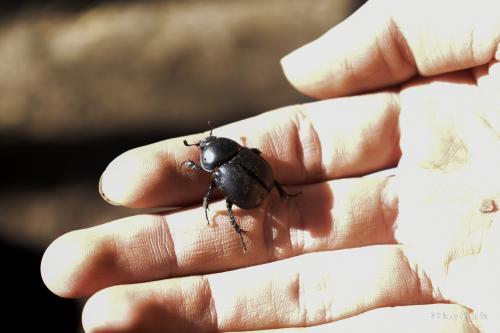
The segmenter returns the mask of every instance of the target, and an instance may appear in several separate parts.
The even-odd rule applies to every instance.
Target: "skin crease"
[[[84,309],[83,324],[86,332],[202,332],[207,331],[338,332],[369,331],[384,332],[498,332],[500,328],[500,267],[500,212],[500,153],[500,11],[495,10],[495,1],[405,1],[378,0],[369,2],[355,14],[320,38],[283,59],[284,73],[293,85],[305,93],[328,100],[300,106],[288,107],[215,129],[214,133],[260,149],[282,183],[304,194],[282,203],[277,194],[270,195],[259,208],[247,211],[235,208],[235,214],[245,230],[249,253],[242,255],[239,240],[227,220],[224,201],[211,203],[211,227],[207,227],[200,203],[210,180],[179,168],[180,161],[197,158],[197,151],[182,146],[182,137],[129,151],[114,160],[103,174],[101,190],[115,204],[138,207],[198,204],[198,206],[162,214],[136,216],[63,235],[47,249],[41,264],[42,277],[50,290],[63,297],[90,297]],[[389,176],[370,173],[396,166]],[[205,137],[206,133],[186,138],[190,143]],[[483,210],[485,200],[494,204]]]

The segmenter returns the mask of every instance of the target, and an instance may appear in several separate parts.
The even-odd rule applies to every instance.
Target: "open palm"
[[[425,1],[387,14],[385,10],[390,1],[372,1],[340,26],[284,60],[285,74],[299,89],[324,101],[284,108],[214,130],[214,135],[232,138],[250,147],[257,147],[272,166],[280,181],[303,193],[282,203],[277,193],[272,192],[258,209],[234,211],[244,230],[249,253],[243,255],[240,241],[229,223],[223,201],[211,204],[212,227],[206,227],[202,206],[162,214],[140,215],[66,234],[50,245],[42,263],[42,277],[54,293],[67,297],[91,296],[84,311],[84,326],[88,332],[140,332],[250,331],[271,329],[340,332],[374,331],[389,332],[458,332],[495,331],[498,321],[500,236],[497,206],[500,202],[500,154],[500,72],[498,44],[500,33],[496,17],[478,24],[457,19],[464,27],[481,27],[487,42],[466,43],[467,28],[455,39],[443,40],[446,29],[427,39],[443,49],[419,47],[422,38],[418,32],[437,28],[418,23],[418,15],[406,16],[431,2]],[[208,186],[208,178],[181,168],[181,161],[197,158],[198,150],[186,148],[178,138],[131,150],[114,160],[102,176],[102,193],[113,203],[134,207],[183,206],[199,203]],[[371,22],[377,28],[371,34],[355,32],[361,23]],[[461,52],[462,45],[475,45],[472,52]],[[190,143],[206,136],[202,134],[187,138]],[[357,92],[370,93],[349,97],[335,97]],[[493,9],[485,15],[499,16]],[[398,165],[389,172],[376,172]],[[388,90],[384,86],[401,84]],[[485,0],[483,6],[494,4]]]
[[[423,275],[427,285],[431,285],[433,301],[459,303],[466,306],[473,312],[465,317],[452,310],[442,313],[441,317],[448,315],[448,320],[465,321],[469,319],[486,325],[495,320],[500,292],[497,282],[500,277],[498,267],[500,230],[497,225],[500,220],[497,211],[500,200],[500,179],[494,176],[500,168],[500,156],[494,152],[500,152],[499,94],[498,88],[500,81],[500,64],[493,62],[479,68],[410,83],[402,89],[400,96],[401,115],[400,120],[402,154],[394,182],[399,198],[399,212],[393,226],[395,240],[403,246],[406,260]],[[451,315],[460,317],[452,320]]]

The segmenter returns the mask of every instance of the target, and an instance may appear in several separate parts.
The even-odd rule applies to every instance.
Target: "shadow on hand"
[[[310,185],[301,188],[301,193],[296,196],[288,197],[285,202],[275,198],[270,203],[268,208],[260,209],[266,217],[264,219],[263,231],[266,247],[272,252],[271,256],[275,258],[281,258],[291,256],[298,255],[297,251],[301,251],[303,244],[303,237],[306,233],[310,238],[328,238],[333,226],[333,217],[332,212],[334,205],[334,196],[330,187],[327,183],[319,183]],[[296,193],[295,189],[291,192]]]

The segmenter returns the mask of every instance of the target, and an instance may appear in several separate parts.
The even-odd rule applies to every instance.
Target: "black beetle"
[[[190,144],[184,139],[184,146],[197,146],[200,150],[200,165],[191,160],[185,161],[181,164],[191,169],[204,171],[212,174],[212,179],[207,192],[203,199],[203,205],[207,222],[209,224],[207,209],[212,191],[216,186],[222,193],[226,200],[226,205],[231,223],[241,240],[245,253],[247,248],[242,235],[244,231],[236,221],[232,209],[233,204],[243,209],[250,209],[258,207],[272,189],[276,188],[283,201],[289,196],[294,196],[298,194],[288,194],[274,178],[272,168],[262,156],[258,149],[244,147],[229,138],[212,136],[212,128],[208,137],[196,143]]]

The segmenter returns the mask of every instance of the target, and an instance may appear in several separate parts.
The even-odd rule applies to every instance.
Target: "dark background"
[[[44,249],[58,236],[71,230],[95,225],[130,214],[134,211],[107,205],[98,195],[97,185],[100,174],[114,157],[127,149],[165,139],[207,129],[207,120],[217,126],[285,105],[308,101],[290,87],[281,72],[279,59],[294,49],[322,34],[358,7],[362,1],[334,0],[251,0],[147,1],[40,1],[7,2],[0,4],[0,150],[1,154],[0,217],[0,256],[2,267],[3,302],[8,310],[3,323],[22,331],[79,332],[82,301],[64,300],[52,295],[44,286],[40,278],[39,265]]]

